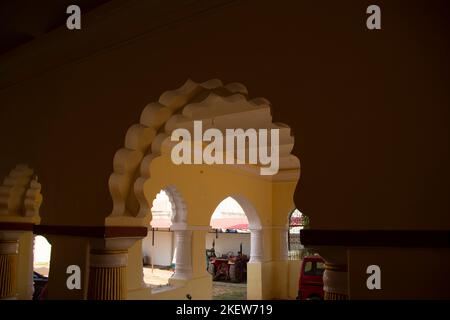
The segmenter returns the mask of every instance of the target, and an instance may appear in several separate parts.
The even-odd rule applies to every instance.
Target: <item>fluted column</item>
[[[88,295],[88,299],[97,300],[121,300],[126,299],[127,294],[126,275],[126,270],[128,259],[128,250],[92,250],[90,254],[89,286]]]
[[[250,258],[249,263],[259,263],[264,261],[263,240],[263,230],[261,229],[252,229],[250,230],[251,234],[251,243]]]
[[[89,272],[88,293],[87,298],[91,300],[123,300],[127,298],[127,290],[128,292],[127,281],[128,249],[138,241],[141,237],[124,237],[122,238],[108,238],[91,242],[91,249],[89,259]]]
[[[0,299],[16,299],[17,293],[17,289],[16,284],[17,274],[18,246],[18,240],[0,240]]]

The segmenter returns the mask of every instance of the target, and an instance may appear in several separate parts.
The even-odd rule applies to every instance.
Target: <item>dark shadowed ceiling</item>
[[[65,9],[70,5],[74,4],[80,6],[82,13],[85,13],[100,5],[111,0],[43,0],[39,1],[31,0],[0,0],[0,55],[43,34],[65,23],[68,16]]]

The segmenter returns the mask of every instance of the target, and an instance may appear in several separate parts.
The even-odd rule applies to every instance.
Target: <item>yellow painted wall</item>
[[[128,261],[127,272],[128,290],[139,290],[144,287],[143,276],[143,271],[142,248],[142,240],[140,240],[135,242],[132,247],[128,249]]]
[[[17,278],[17,290],[18,294],[17,298],[21,300],[28,299],[32,299],[33,287],[32,289],[33,283],[32,279],[33,271],[33,239],[34,237],[32,232],[25,232],[20,236],[19,243],[18,267]]]
[[[198,278],[210,277],[206,270],[205,255],[205,238],[212,214],[219,203],[228,196],[236,195],[245,197],[251,204],[257,212],[257,218],[253,220],[268,228],[264,229],[262,238],[264,251],[264,263],[248,263],[248,287],[247,294],[249,299],[262,299],[281,298],[285,299],[289,297],[289,287],[295,286],[289,282],[296,281],[295,277],[289,278],[289,269],[287,261],[280,261],[280,228],[272,228],[274,221],[278,227],[286,227],[288,214],[293,208],[292,195],[295,189],[296,181],[278,182],[273,182],[264,178],[223,166],[193,165],[173,165],[167,150],[163,148],[162,155],[153,160],[151,166],[151,179],[145,187],[147,196],[150,202],[161,189],[174,185],[186,203],[188,226],[193,227],[192,236],[192,248],[193,280],[188,281],[182,289],[170,290],[164,289],[156,294],[165,298],[175,297],[182,300],[187,291],[197,292],[193,283],[198,282]],[[139,242],[130,250],[128,271],[129,297],[143,297],[148,292],[130,293],[137,288],[142,278],[142,259]],[[139,220],[143,226],[150,220],[150,214]],[[122,224],[126,218],[111,218],[109,222],[117,223],[119,220]],[[202,289],[201,296],[210,300],[211,295]],[[253,219],[249,218],[250,225]]]
[[[272,297],[280,299],[287,299],[288,297],[289,278],[288,265],[288,261],[273,261],[272,264],[273,271],[272,272],[273,277],[272,284]]]
[[[300,272],[301,260],[289,260],[288,263],[289,280],[288,285],[288,298],[290,299],[294,299],[297,297],[298,293],[298,288]]]
[[[151,185],[147,193],[152,200],[158,191],[167,185],[174,184],[186,202],[188,210],[188,221],[189,225],[202,226],[209,226],[211,216],[218,204],[227,197],[236,194],[245,196],[252,204],[258,213],[263,225],[271,223],[271,185],[268,181],[250,176],[239,174],[224,167],[203,165],[183,165],[177,166],[173,164],[169,156],[164,155],[157,158],[152,162],[151,169],[152,172]]]
[[[263,299],[262,293],[263,289],[266,284],[263,278],[262,271],[263,267],[261,263],[247,263],[247,299],[252,300],[258,300]]]
[[[80,237],[55,235],[45,235],[52,247],[48,287],[48,299],[61,299],[62,297],[65,299],[85,299],[87,295],[88,279],[88,265],[89,239]],[[71,290],[68,289],[66,283],[68,275],[66,272],[69,265],[78,265],[81,270],[81,289],[79,290],[75,289]]]
[[[281,182],[276,182],[272,183],[272,199],[273,221],[273,225],[280,226],[284,226],[288,225],[289,221],[289,215],[295,207],[293,199],[293,195],[295,191],[298,181],[285,181]]]

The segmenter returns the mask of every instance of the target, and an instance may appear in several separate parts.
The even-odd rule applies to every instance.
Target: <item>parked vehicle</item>
[[[39,300],[39,298],[44,288],[45,287],[46,287],[48,281],[48,277],[45,276],[39,273],[34,271],[33,273],[34,291],[33,296],[33,300]]]
[[[323,300],[324,296],[323,285],[323,274],[325,270],[325,262],[322,257],[316,255],[312,256],[305,256],[301,264],[300,270],[299,287],[297,300]]]

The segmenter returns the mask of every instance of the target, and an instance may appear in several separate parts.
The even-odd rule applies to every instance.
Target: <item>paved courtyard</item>
[[[236,283],[213,281],[213,300],[246,300],[247,288],[246,283]],[[147,266],[144,269],[144,282],[154,288],[163,286],[168,285],[168,280],[173,274],[173,270],[169,269],[161,268],[157,268],[155,267],[152,271],[152,268]],[[42,274],[43,275],[48,276],[49,269],[48,264],[43,264],[35,265],[34,270]]]
[[[246,300],[247,291],[247,287],[246,283],[237,283],[223,282],[213,281],[213,300]]]
[[[168,281],[171,276],[175,273],[171,269],[159,268],[154,267],[152,271],[152,268],[145,265],[144,270],[144,281],[145,283],[150,285],[153,287],[157,287],[161,286],[168,285]]]
[[[246,283],[236,283],[213,281],[213,300],[245,300],[247,292],[246,291]],[[161,268],[154,268],[153,272],[151,267],[146,266],[144,269],[144,279],[145,283],[150,285],[153,287],[158,287],[167,285],[169,279],[173,274],[173,270]]]

